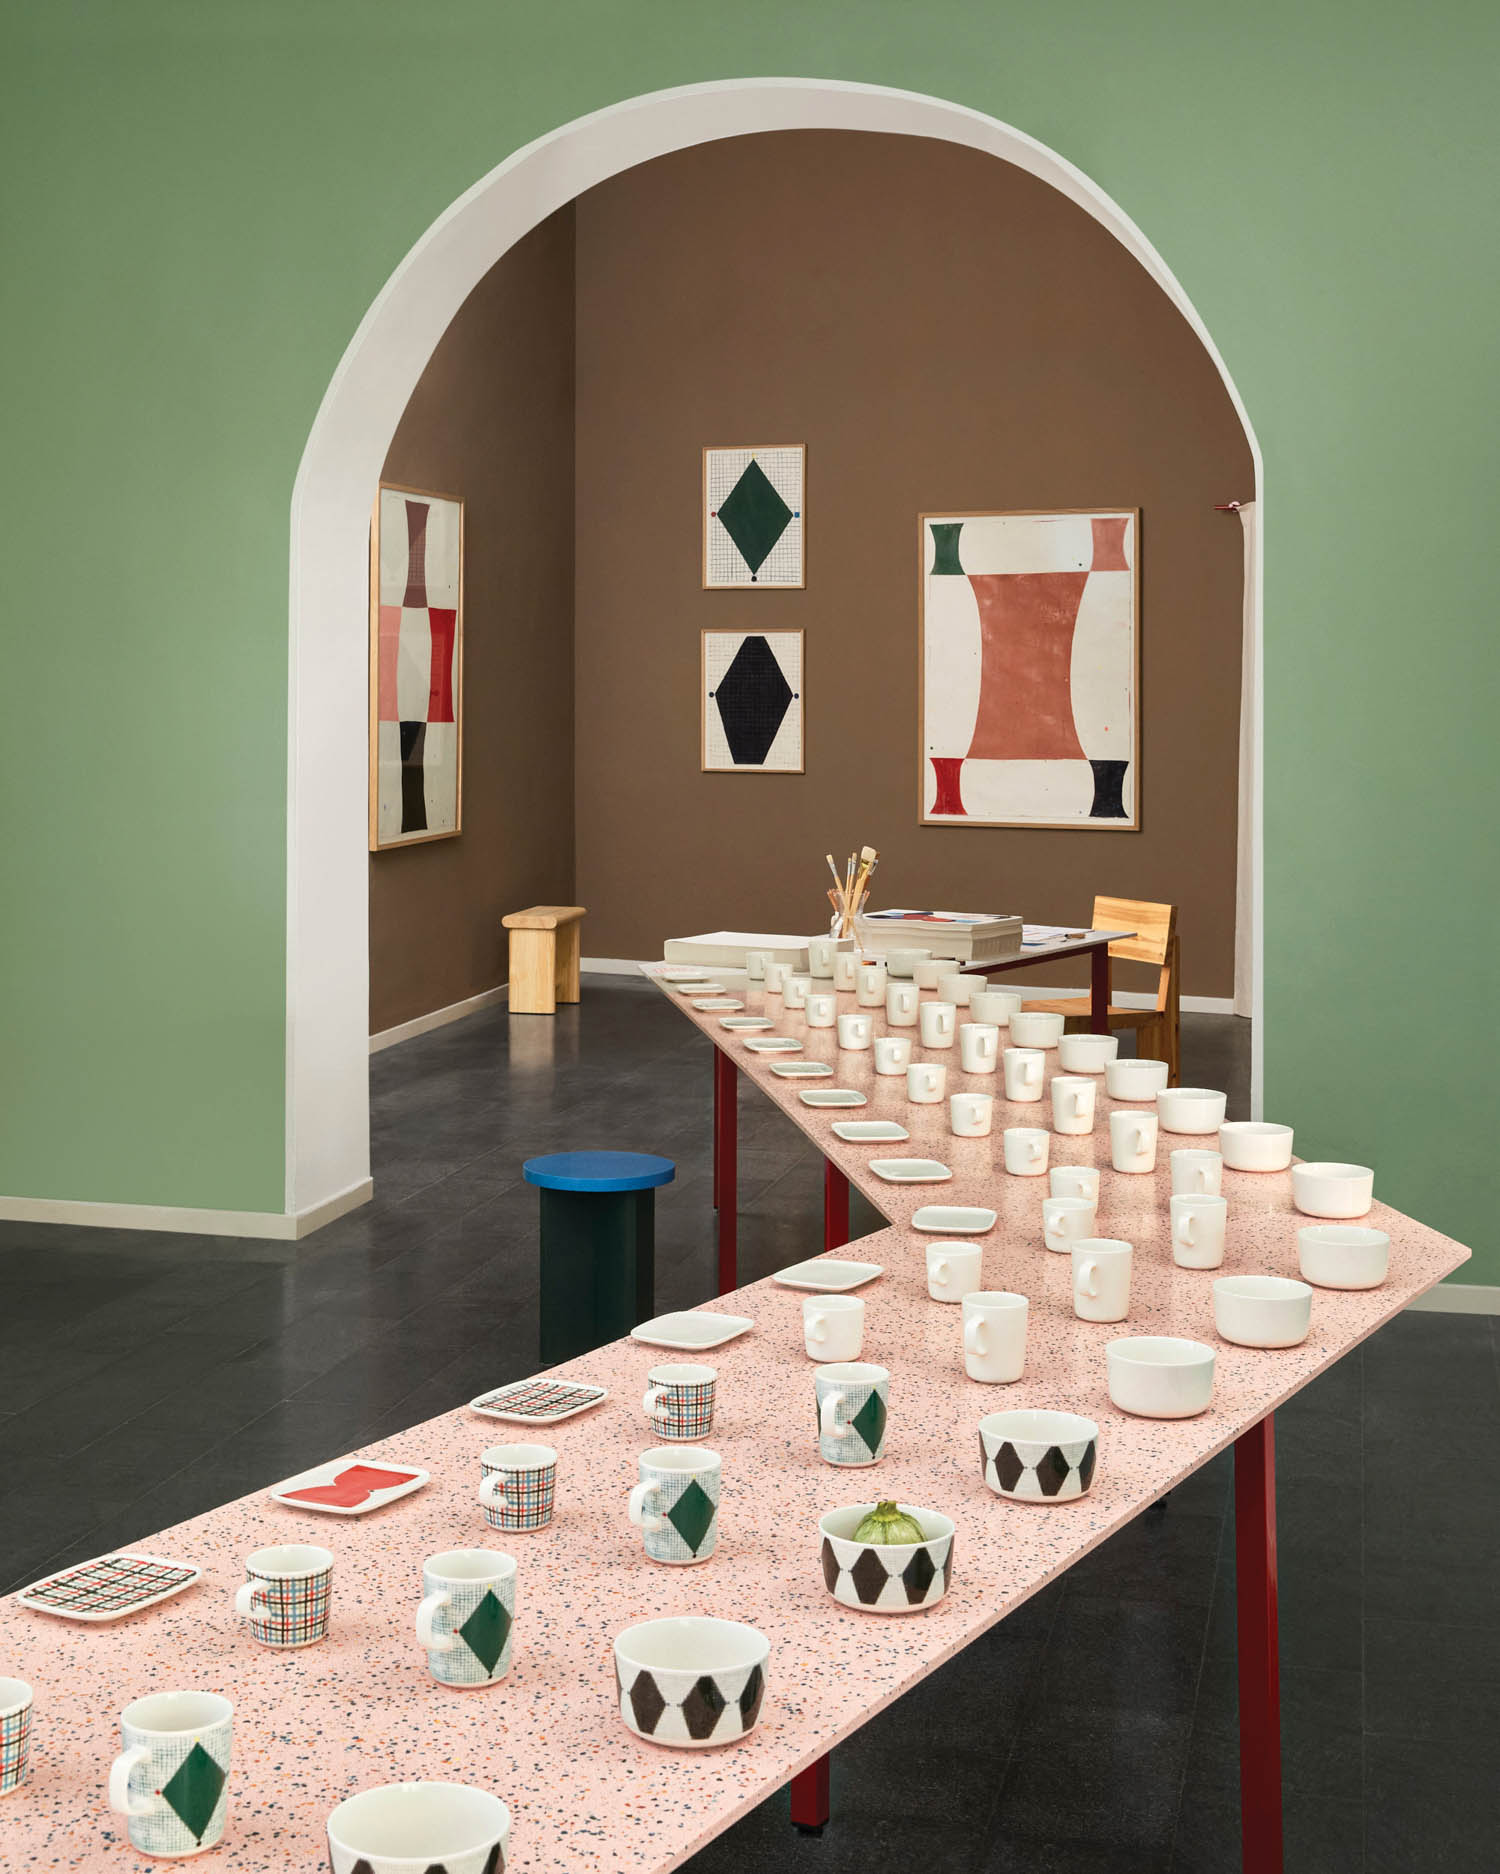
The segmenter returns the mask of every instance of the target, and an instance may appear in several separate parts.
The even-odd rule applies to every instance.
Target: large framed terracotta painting
[[[1072,511],[921,515],[920,520],[920,817],[923,824],[1138,830],[1140,790],[1138,608],[1139,509],[1087,509]]]
[[[461,826],[462,667],[464,503],[461,498],[382,483],[378,491],[371,531],[370,754],[369,842],[371,851],[456,836]]]

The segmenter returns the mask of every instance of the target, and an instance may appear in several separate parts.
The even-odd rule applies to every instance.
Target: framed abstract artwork
[[[458,835],[461,824],[462,669],[464,505],[462,499],[383,483],[377,493],[370,543],[370,754],[369,847],[373,851]]]
[[[761,447],[708,447],[703,450],[702,582],[704,589],[760,587],[802,588],[805,584],[805,445],[782,445]]]
[[[750,633],[706,628],[701,631],[700,676],[701,714],[701,767],[704,772],[802,773],[804,766],[803,709],[803,632],[799,629]]]
[[[1140,781],[1138,605],[1139,511],[1135,509],[1088,509],[1075,511],[920,515],[920,819],[923,824],[1138,830]]]

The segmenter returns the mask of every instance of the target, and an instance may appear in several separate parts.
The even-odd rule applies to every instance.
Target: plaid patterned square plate
[[[291,1508],[348,1516],[364,1515],[422,1488],[430,1479],[428,1470],[390,1465],[368,1465],[352,1459],[343,1459],[324,1464],[276,1485],[268,1493],[272,1499]]]
[[[86,1622],[105,1622],[121,1619],[174,1596],[196,1583],[203,1572],[198,1567],[143,1553],[119,1552],[83,1562],[32,1584],[16,1596],[20,1604],[37,1611]]]
[[[536,1378],[511,1383],[490,1391],[470,1401],[470,1409],[498,1420],[539,1424],[556,1423],[590,1409],[607,1398],[607,1389],[593,1384]]]

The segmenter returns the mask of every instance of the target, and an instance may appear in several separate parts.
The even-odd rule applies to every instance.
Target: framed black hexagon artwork
[[[755,633],[704,628],[701,634],[701,767],[704,772],[802,773],[804,768],[803,705],[803,632],[799,629]]]

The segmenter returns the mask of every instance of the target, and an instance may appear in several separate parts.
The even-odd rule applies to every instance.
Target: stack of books
[[[876,954],[904,948],[927,948],[935,956],[966,962],[988,962],[1020,954],[1023,922],[1020,915],[905,909],[891,909],[862,915],[856,920],[860,946]]]

